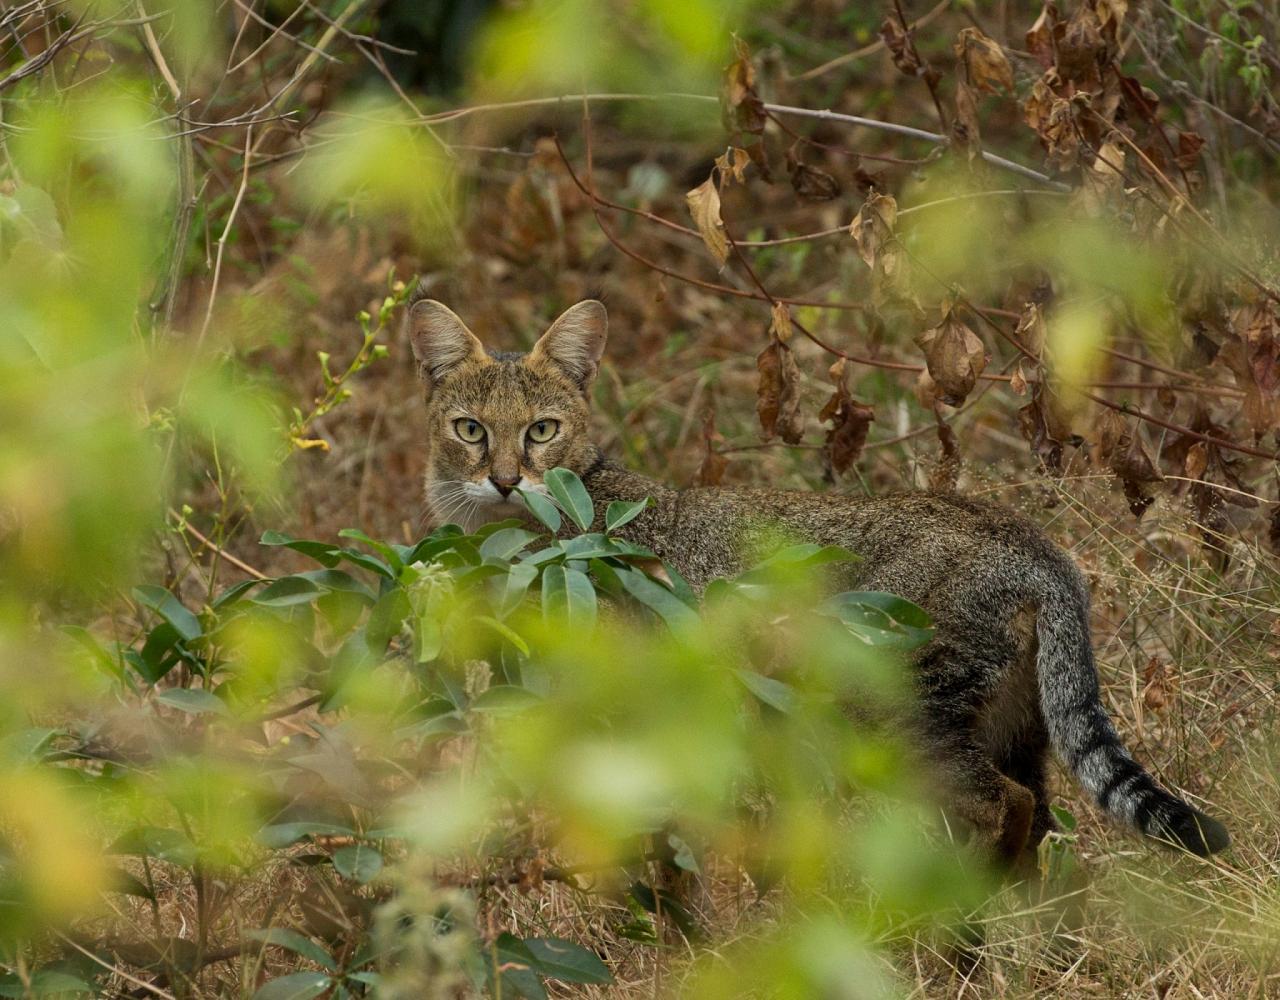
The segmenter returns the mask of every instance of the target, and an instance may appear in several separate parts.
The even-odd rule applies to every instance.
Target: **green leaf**
[[[1077,824],[1077,820],[1071,812],[1063,807],[1051,804],[1050,809],[1055,819],[1064,832],[1071,833],[1075,831]]]
[[[562,522],[559,510],[552,501],[540,493],[530,490],[517,489],[516,493],[520,496],[526,507],[534,517],[554,534],[559,531]]]
[[[516,527],[508,527],[489,535],[480,545],[479,551],[482,558],[508,561],[533,541],[540,537],[538,534]]]
[[[356,844],[341,847],[333,854],[333,866],[344,877],[364,885],[375,878],[381,872],[384,863],[382,855],[376,849],[364,844]]]
[[[199,638],[203,633],[198,619],[168,591],[161,587],[148,585],[135,587],[132,592],[136,600],[155,612],[175,629],[181,638],[189,641]]]
[[[334,983],[331,976],[317,972],[300,972],[284,976],[266,983],[253,994],[252,1000],[310,1000],[328,989]]]
[[[895,595],[879,592],[847,592],[835,595],[822,603],[817,609],[819,614],[835,617],[845,625],[852,634],[868,645],[899,649],[912,649],[929,641],[933,633],[932,622],[927,613],[916,605]]]
[[[155,902],[156,898],[149,887],[135,876],[127,871],[121,869],[110,873],[108,890],[147,899]]]
[[[537,963],[539,971],[545,976],[567,982],[603,985],[613,983],[613,978],[608,969],[595,953],[573,942],[557,938],[531,938],[524,940],[524,944]]]
[[[838,546],[824,546],[814,543],[803,543],[780,549],[761,562],[755,569],[768,567],[810,568],[835,562],[843,562],[858,561],[860,557],[846,549]]]
[[[386,561],[394,572],[398,574],[404,564],[400,554],[393,546],[373,539],[360,530],[347,528],[339,531],[339,537],[350,538],[362,542],[380,554]]]
[[[524,562],[512,564],[507,575],[498,608],[499,617],[505,617],[518,608],[523,601],[530,586],[538,574],[537,566]]]
[[[795,709],[798,698],[795,690],[785,683],[750,670],[739,669],[734,672],[744,686],[763,703],[785,714],[789,714]]]
[[[644,500],[632,502],[618,500],[610,502],[606,510],[605,521],[605,532],[612,532],[632,521],[642,513],[651,503],[651,498],[645,498]]]
[[[220,593],[211,603],[210,607],[215,611],[237,603],[247,591],[261,584],[262,580],[252,579],[238,583]]]
[[[471,620],[474,624],[483,626],[496,633],[511,644],[524,655],[529,655],[530,651],[529,647],[523,638],[511,628],[498,620],[489,616],[477,616]]]
[[[318,541],[295,539],[278,531],[266,530],[261,537],[260,543],[267,546],[278,546],[288,548],[308,556],[326,567],[331,568],[338,564],[342,556],[341,550],[335,545]]]
[[[391,640],[398,635],[405,620],[412,610],[409,598],[403,589],[397,588],[387,592],[377,602],[371,611],[365,626],[366,643],[374,653],[382,654]]]
[[[267,586],[252,599],[255,604],[272,607],[284,607],[310,602],[321,593],[315,583],[300,576],[287,576],[275,580]]]
[[[561,566],[550,566],[543,572],[542,585],[542,602],[544,618],[551,620],[563,618],[571,628],[589,629],[594,626],[597,612],[597,603],[595,591],[588,576],[580,570]]]
[[[597,533],[589,533],[559,542],[560,549],[566,558],[577,560],[587,560],[620,556],[622,547],[615,541]]]
[[[96,994],[95,988],[77,977],[64,972],[53,970],[40,970],[31,974],[29,988],[22,983],[18,976],[11,974],[0,977],[0,997],[46,997],[70,994]]]
[[[211,713],[229,715],[227,704],[212,692],[204,689],[184,688],[171,688],[156,694],[156,700],[164,704],[191,714]]]
[[[191,865],[196,860],[197,851],[193,843],[184,833],[172,829],[153,827],[139,827],[127,832],[108,848],[106,854],[116,854],[145,856],[183,866]]]
[[[74,625],[62,625],[60,630],[87,651],[98,668],[111,676],[118,678],[122,677],[122,664],[108,652],[94,635],[85,628]]]
[[[538,972],[538,961],[523,942],[509,933],[502,933],[494,942],[494,961],[487,964],[490,977],[493,978],[495,966],[500,980],[501,996],[506,997],[517,995],[530,1000],[546,1000],[547,995]]]
[[[625,570],[620,570],[618,576],[623,586],[632,597],[657,614],[672,630],[680,630],[697,626],[699,620],[695,611],[677,597],[668,589],[639,570],[630,567]]]
[[[320,569],[297,574],[295,578],[311,582],[324,590],[332,592],[356,594],[366,598],[372,603],[375,596],[369,586],[344,571],[332,569]]]
[[[337,964],[329,954],[317,943],[297,932],[286,928],[273,927],[265,929],[252,929],[245,932],[245,936],[251,940],[256,940],[268,945],[275,945],[293,952],[331,971],[337,971]]]
[[[587,531],[594,520],[594,508],[590,497],[578,476],[569,470],[561,468],[553,468],[544,475],[544,482],[554,499],[581,531]]]
[[[282,849],[312,835],[354,836],[356,832],[347,826],[319,821],[297,821],[288,823],[268,825],[259,830],[254,838],[262,845],[272,849]]]
[[[474,699],[470,707],[472,711],[481,712],[502,716],[516,715],[544,701],[541,697],[526,688],[508,684],[502,684],[488,688]]]

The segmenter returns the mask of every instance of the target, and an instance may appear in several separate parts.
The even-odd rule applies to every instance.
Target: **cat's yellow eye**
[[[485,429],[478,421],[468,418],[461,418],[454,421],[455,431],[460,439],[465,442],[474,444],[482,442],[485,438]]]
[[[530,441],[537,443],[546,443],[556,436],[560,425],[558,421],[547,419],[535,422],[528,428],[527,435]]]

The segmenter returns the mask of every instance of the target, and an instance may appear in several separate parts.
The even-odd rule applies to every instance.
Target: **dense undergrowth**
[[[1213,0],[911,5],[538,2],[514,5],[236,2],[109,5],[36,0],[0,14],[0,995],[306,996],[561,995],[1265,996],[1276,990],[1277,760],[1280,328],[1275,166],[1280,158],[1280,19],[1273,4]],[[928,487],[993,497],[1023,510],[1071,552],[1090,580],[1105,701],[1127,741],[1163,780],[1229,822],[1235,846],[1210,865],[1160,854],[1101,821],[1066,779],[1057,786],[1061,831],[1041,852],[1043,884],[1020,888],[986,882],[952,846],[901,751],[872,717],[900,691],[895,659],[927,625],[890,597],[812,592],[827,552],[793,548],[766,570],[715,586],[700,606],[670,571],[610,536],[627,509],[592,537],[571,478],[560,481],[562,540],[507,524],[473,537],[421,523],[421,409],[398,313],[417,275],[495,347],[525,349],[560,309],[589,294],[606,297],[614,329],[593,398],[597,440],[629,465],[670,482],[867,491]],[[967,976],[953,966],[949,930],[961,916],[984,927],[983,961]]]

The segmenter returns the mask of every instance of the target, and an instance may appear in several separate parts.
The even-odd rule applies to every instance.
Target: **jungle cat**
[[[1226,827],[1161,788],[1123,746],[1102,704],[1090,639],[1088,590],[1080,570],[1032,522],[1001,506],[950,494],[919,492],[874,497],[761,489],[706,488],[674,489],[611,462],[590,438],[588,391],[605,347],[607,312],[597,300],[581,301],[560,316],[527,354],[489,352],[450,309],[421,297],[411,305],[408,320],[414,355],[426,395],[426,498],[431,519],[467,527],[526,514],[515,489],[545,492],[541,474],[557,466],[577,472],[600,512],[610,501],[652,498],[653,505],[621,531],[624,538],[647,547],[676,568],[695,589],[745,569],[741,538],[770,522],[788,536],[847,548],[862,558],[852,565],[850,586],[899,594],[923,607],[935,620],[935,637],[914,656],[920,739],[951,811],[969,822],[999,859],[1014,863],[1053,827],[1046,786],[1047,749],[1052,746],[1105,813],[1148,834],[1204,857],[1229,845]]]

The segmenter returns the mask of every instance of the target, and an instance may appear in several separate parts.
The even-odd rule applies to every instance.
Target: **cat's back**
[[[891,590],[909,597],[930,591],[943,579],[994,573],[1036,562],[1062,563],[1065,556],[1030,519],[998,503],[947,493],[919,491],[870,496],[837,493],[698,487],[670,494],[664,504],[663,554],[697,583],[740,571],[769,539],[789,539],[845,547],[861,558],[853,583]]]

